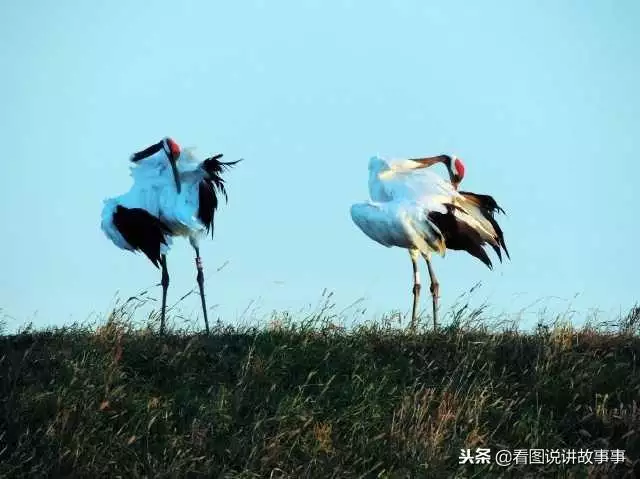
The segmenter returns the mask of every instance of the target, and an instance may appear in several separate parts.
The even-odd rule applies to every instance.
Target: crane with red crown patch
[[[209,327],[204,290],[204,280],[202,263],[199,251],[199,240],[206,232],[213,231],[215,213],[218,206],[218,193],[227,197],[224,181],[221,175],[224,170],[238,161],[225,163],[219,161],[223,154],[215,155],[202,161],[197,161],[187,149],[183,151],[174,139],[167,137],[131,155],[133,184],[130,190],[125,194],[105,200],[101,226],[106,236],[119,248],[131,251],[144,253],[155,266],[162,268],[161,286],[163,290],[160,329],[162,335],[165,325],[166,301],[169,279],[166,257],[174,236],[188,237],[196,253],[197,281],[199,287],[206,330],[209,333]]]
[[[492,269],[492,263],[483,246],[489,244],[502,262],[502,250],[509,257],[502,230],[494,217],[495,212],[504,212],[491,196],[457,190],[465,175],[465,166],[460,158],[444,154],[431,157],[389,160],[374,156],[369,160],[369,189],[370,201],[351,205],[352,220],[369,238],[387,247],[395,246],[408,249],[412,262],[414,277],[411,328],[415,327],[421,285],[417,261],[420,254],[427,263],[431,285],[434,329],[437,329],[439,286],[431,261],[432,252],[445,256],[446,249],[466,251]],[[449,175],[449,182],[427,169],[439,163],[445,164]]]

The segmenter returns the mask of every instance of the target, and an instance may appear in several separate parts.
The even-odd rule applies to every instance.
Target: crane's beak
[[[414,162],[418,164],[415,167],[416,169],[421,168],[426,168],[434,165],[438,163],[445,163],[445,155],[438,155],[440,156],[428,157],[419,158],[415,158],[409,159]]]
[[[179,175],[177,168],[176,159],[171,154],[170,162],[175,181],[178,194],[180,194],[181,190],[181,187]]]

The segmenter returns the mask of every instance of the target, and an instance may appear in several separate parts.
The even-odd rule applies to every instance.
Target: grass
[[[262,328],[233,328],[219,323],[210,337],[180,330],[163,337],[133,323],[122,306],[99,329],[81,326],[0,336],[0,477],[243,477],[383,477],[632,477],[640,472],[640,308],[635,308],[613,328],[584,327],[578,331],[567,324],[540,325],[532,334],[483,326],[479,311],[458,310],[452,325],[434,333],[426,330],[413,334],[385,322],[347,329],[334,325],[327,310],[294,322],[289,315],[274,315],[270,324]],[[624,449],[628,458],[622,463],[514,465],[458,464],[462,449],[484,448],[499,449]]]

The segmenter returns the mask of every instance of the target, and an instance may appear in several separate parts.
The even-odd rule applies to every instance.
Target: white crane
[[[218,204],[218,192],[227,197],[224,181],[221,176],[222,171],[238,162],[221,163],[221,153],[199,163],[189,151],[182,150],[172,138],[167,138],[133,155],[131,173],[134,183],[130,190],[123,195],[105,200],[102,216],[102,229],[117,247],[132,251],[142,251],[157,268],[160,263],[162,270],[161,284],[163,289],[160,332],[164,334],[167,289],[169,284],[169,277],[166,258],[173,236],[187,236],[196,252],[197,280],[199,286],[206,331],[210,333],[204,293],[204,276],[199,250],[199,240],[210,230],[213,236],[214,217]]]
[[[368,237],[387,247],[395,246],[408,249],[412,263],[414,276],[411,328],[415,327],[417,308],[421,286],[417,260],[421,254],[427,264],[431,285],[434,330],[438,321],[437,311],[438,307],[439,285],[431,263],[432,251],[444,256],[446,249],[463,250],[478,258],[492,270],[492,263],[483,247],[489,243],[502,262],[501,248],[509,256],[501,229],[494,217],[495,212],[504,212],[492,197],[469,192],[457,191],[458,186],[464,177],[465,169],[461,159],[445,155],[424,158],[389,160],[374,156],[369,160],[369,187],[370,201],[352,205],[351,214],[353,221]],[[441,162],[448,168],[450,182],[446,181],[426,168]]]

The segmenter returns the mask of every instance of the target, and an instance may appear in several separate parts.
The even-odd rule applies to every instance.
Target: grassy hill
[[[133,328],[117,310],[99,330],[77,327],[0,337],[0,477],[344,477],[629,477],[640,472],[640,338],[636,330],[640,309],[635,308],[616,331],[575,330],[567,326],[539,327],[535,333],[523,334],[508,330],[493,332],[481,326],[455,324],[436,333],[421,331],[415,334],[385,326],[370,325],[346,331],[317,316],[300,325],[285,319],[262,329],[239,330],[219,325],[210,337],[179,332],[162,338],[144,328]],[[496,450],[532,449],[625,450],[627,459],[617,464],[600,458],[601,464],[572,464],[534,464],[503,466],[493,463]],[[491,448],[492,464],[458,464],[462,449]]]

